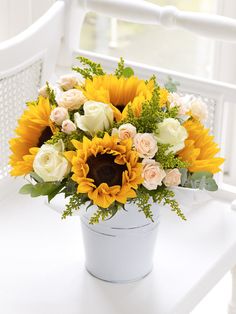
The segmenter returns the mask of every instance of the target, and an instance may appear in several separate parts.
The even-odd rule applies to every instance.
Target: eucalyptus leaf
[[[210,191],[214,192],[212,191],[217,191],[218,187],[218,186],[214,179],[207,179],[206,181],[205,188],[206,190]]]
[[[185,186],[185,184],[186,184],[188,179],[187,170],[186,168],[183,168],[179,169],[179,170],[181,174],[181,186]]]
[[[208,178],[212,178],[213,176],[213,174],[209,172],[202,172],[198,171],[200,172],[196,172],[192,174],[191,179],[194,180],[201,180],[203,177]]]

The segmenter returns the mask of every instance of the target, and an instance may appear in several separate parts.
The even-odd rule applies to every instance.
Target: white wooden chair
[[[79,36],[84,17],[88,10],[133,22],[163,25],[167,27],[181,27],[202,35],[221,40],[236,41],[236,21],[228,18],[180,11],[172,7],[161,8],[145,1],[105,0],[68,0],[56,2],[47,13],[25,31],[14,38],[0,44],[0,174],[0,262],[0,308],[7,314],[29,314],[45,313],[70,314],[74,313],[89,314],[126,314],[130,313],[143,314],[188,314],[213,286],[232,268],[233,280],[232,300],[227,311],[232,314],[236,314],[236,234],[236,214],[231,208],[231,202],[236,196],[232,188],[223,183],[223,179],[219,178],[220,189],[213,200],[190,212],[187,223],[180,222],[171,212],[163,212],[159,235],[157,243],[154,271],[142,281],[127,285],[113,285],[96,280],[84,271],[81,236],[77,216],[62,222],[58,214],[47,207],[42,199],[33,200],[17,193],[23,181],[9,178],[7,162],[9,152],[7,143],[12,134],[17,118],[23,109],[25,101],[35,96],[38,88],[45,80],[52,77],[56,65],[61,72],[72,65],[75,55],[83,55],[102,63],[106,69],[113,69],[117,60],[113,58],[79,50]],[[163,83],[168,75],[181,83],[181,93],[192,93],[203,96],[209,107],[210,115],[208,123],[221,146],[223,147],[225,130],[227,123],[224,107],[224,103],[233,103],[236,98],[236,86],[197,78],[132,62],[128,62],[134,69],[136,74],[146,78],[154,73]]]

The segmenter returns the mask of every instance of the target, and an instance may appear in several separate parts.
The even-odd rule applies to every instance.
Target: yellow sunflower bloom
[[[90,140],[84,136],[83,142],[72,140],[73,144],[77,151],[70,151],[64,153],[67,159],[72,163],[72,179],[78,183],[77,193],[87,193],[89,198],[96,205],[103,208],[107,208],[115,201],[125,204],[129,198],[136,198],[136,190],[143,180],[141,175],[142,169],[142,164],[138,162],[138,157],[137,152],[132,150],[132,143],[131,139],[119,142],[118,137],[108,135],[107,132],[103,138],[98,138],[96,137]]]
[[[224,162],[224,158],[216,157],[215,156],[219,151],[218,145],[213,141],[214,137],[209,135],[209,130],[207,129],[197,120],[190,119],[186,121],[183,125],[186,129],[188,133],[188,137],[185,141],[185,146],[178,154],[181,159],[189,164],[188,170],[191,172],[207,171],[213,174],[219,172],[220,170],[219,166]]]
[[[33,168],[33,164],[34,158],[37,153],[40,146],[46,141],[51,138],[54,131],[54,127],[50,119],[51,107],[48,99],[46,99],[40,96],[39,100],[37,105],[31,104],[28,107],[24,112],[18,122],[18,125],[15,131],[17,137],[10,140],[10,147],[12,154],[10,157],[10,164],[12,168],[10,172],[12,176],[18,176],[25,175],[31,172]]]
[[[84,86],[84,93],[87,99],[105,103],[109,104],[113,110],[115,119],[119,121],[127,115],[127,111],[128,105],[132,108],[135,115],[138,116],[141,114],[142,103],[146,100],[151,99],[154,88],[154,81],[152,80],[147,83],[143,80],[141,80],[134,76],[127,78],[124,77],[118,78],[114,75],[106,75],[102,76],[97,76],[93,77],[93,80],[87,79]]]
[[[159,106],[162,107],[166,106],[168,100],[168,96],[169,94],[168,90],[164,88],[160,88],[159,93]]]

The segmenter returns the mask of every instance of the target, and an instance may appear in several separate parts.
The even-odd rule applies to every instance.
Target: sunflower
[[[40,96],[37,104],[29,104],[27,109],[24,112],[18,122],[18,125],[15,132],[18,136],[15,138],[11,139],[9,143],[12,154],[10,157],[10,164],[12,168],[11,172],[10,172],[12,176],[18,176],[25,175],[31,172],[33,167],[32,167],[35,155],[37,154],[38,150],[46,141],[50,139],[54,131],[54,127],[50,119],[51,107],[48,99],[44,98]]]
[[[178,154],[181,159],[189,164],[188,170],[191,172],[207,171],[213,174],[219,172],[220,170],[219,166],[224,162],[224,159],[219,157],[214,157],[219,151],[218,145],[213,141],[214,137],[209,135],[209,130],[205,128],[199,121],[194,119],[191,119],[186,121],[183,125],[186,129],[188,133],[188,137],[185,141],[185,146]]]
[[[159,93],[159,106],[162,107],[166,106],[168,100],[168,96],[169,94],[168,90],[164,88],[160,88]]]
[[[72,140],[73,144],[77,151],[70,151],[64,153],[67,159],[72,163],[72,179],[78,183],[77,193],[87,193],[89,198],[96,205],[103,208],[107,208],[115,201],[123,204],[127,203],[127,199],[136,197],[136,190],[143,180],[141,176],[142,166],[138,161],[138,153],[132,150],[132,140],[119,141],[117,137],[111,136],[107,133],[106,133],[103,138],[96,137],[91,140],[85,137],[83,138],[83,142]]]
[[[104,75],[102,76],[96,76],[92,79],[86,79],[84,87],[84,93],[87,99],[110,104],[110,105],[113,110],[115,118],[118,121],[122,120],[122,118],[126,117],[128,109],[128,105],[131,107],[136,117],[141,114],[142,103],[147,100],[151,99],[154,88],[154,81],[152,80],[146,83],[144,80],[141,80],[134,76],[128,78],[122,77],[118,78],[114,75]]]

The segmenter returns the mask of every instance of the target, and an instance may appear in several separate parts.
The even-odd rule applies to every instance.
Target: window
[[[123,56],[126,59],[191,74],[207,78],[211,78],[213,71],[213,67],[214,41],[196,36],[186,31],[180,30],[168,30],[160,26],[134,24],[116,20],[90,13],[86,18],[81,35],[81,43],[80,48],[117,57]],[[182,10],[195,11],[214,13],[216,10],[216,4],[217,0],[195,0],[191,1],[187,0],[153,0],[152,2],[161,6],[168,5],[173,5]]]

